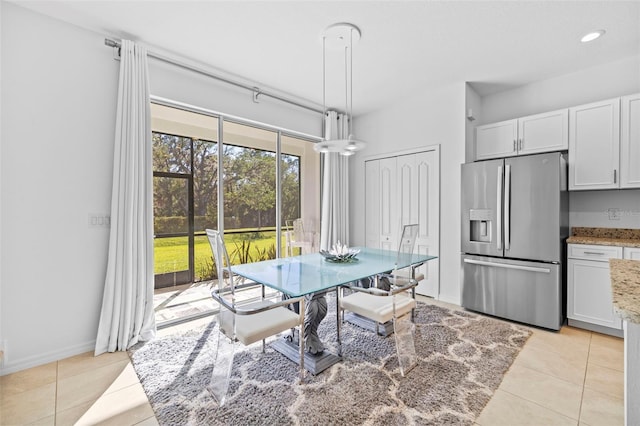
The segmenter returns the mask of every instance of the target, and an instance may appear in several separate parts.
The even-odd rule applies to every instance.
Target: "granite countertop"
[[[611,283],[612,287],[614,311],[624,320],[633,323],[640,324],[640,261],[635,260],[617,259],[609,259]]]
[[[597,228],[575,227],[571,229],[571,235],[565,242],[572,244],[581,244],[604,245],[626,247],[640,247],[640,229],[614,228]]]

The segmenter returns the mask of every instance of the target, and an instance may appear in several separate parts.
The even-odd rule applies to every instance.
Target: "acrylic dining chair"
[[[217,318],[219,330],[214,363],[209,389],[221,406],[225,403],[230,380],[233,361],[237,342],[248,345],[262,340],[262,348],[264,353],[266,338],[299,327],[299,336],[304,336],[304,323],[305,301],[304,297],[283,299],[281,293],[273,293],[281,300],[273,300],[265,296],[262,290],[262,300],[255,302],[242,302],[237,293],[241,289],[260,286],[254,283],[244,284],[231,270],[229,257],[221,235],[218,231],[207,229],[206,233],[211,247],[218,277],[218,286],[212,290],[212,297],[220,306]],[[304,339],[299,339],[300,360],[299,365],[300,382],[305,378],[304,362]],[[294,303],[300,303],[299,314],[288,308]]]

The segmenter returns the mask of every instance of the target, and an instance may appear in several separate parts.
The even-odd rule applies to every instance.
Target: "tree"
[[[222,155],[224,175],[224,198],[225,228],[241,228],[275,226],[276,220],[276,154],[271,151],[225,144]],[[200,231],[207,227],[215,227],[217,220],[218,168],[219,143],[153,132],[153,156],[154,172],[169,173],[192,178],[193,186],[194,212],[196,219],[196,231]],[[187,224],[188,199],[187,179],[157,176],[154,180],[154,214],[156,218],[183,217],[183,223]],[[300,157],[283,154],[280,162],[281,172],[282,218],[286,220],[300,217]],[[171,232],[186,232],[186,228],[182,227]]]
[[[288,220],[292,220],[300,217],[300,157],[285,154],[282,156],[281,167],[282,174],[281,181],[282,207],[282,212],[283,224]]]
[[[240,218],[240,227],[250,227],[275,226],[276,177],[275,170],[275,153],[251,148],[234,147],[225,158],[225,184],[225,216],[229,211],[235,216]]]

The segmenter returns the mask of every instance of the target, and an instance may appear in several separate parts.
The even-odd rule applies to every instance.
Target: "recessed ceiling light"
[[[605,30],[599,30],[597,31],[591,32],[585,35],[581,38],[581,42],[585,43],[588,42],[598,39],[600,37],[605,34]]]

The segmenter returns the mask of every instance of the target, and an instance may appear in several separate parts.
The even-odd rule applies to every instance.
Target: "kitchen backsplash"
[[[570,213],[569,217],[570,227],[626,228],[633,229],[640,229],[640,190],[628,190],[594,191],[570,191]]]

